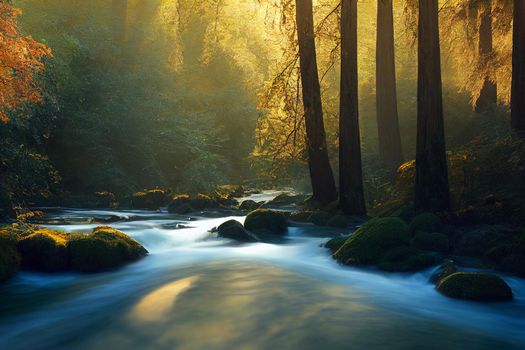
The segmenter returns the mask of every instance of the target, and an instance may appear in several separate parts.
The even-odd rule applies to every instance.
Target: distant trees
[[[377,120],[379,140],[379,151],[381,160],[390,167],[396,167],[402,163],[402,148],[398,117],[395,60],[394,37],[393,10],[392,0],[377,0],[377,30],[376,53],[376,98]]]
[[[479,34],[478,51],[481,66],[487,70],[487,66],[493,53],[493,49],[492,0],[484,0],[482,1],[476,1],[475,7],[478,9],[478,15],[479,21],[478,30]],[[484,80],[481,90],[474,104],[475,112],[482,112],[497,103],[497,84],[493,81],[491,77],[486,74]]]
[[[444,211],[450,209],[450,200],[444,130],[440,49],[438,11],[438,0],[419,0],[418,51],[418,97],[417,120],[416,173],[415,206],[418,211]]]
[[[296,0],[296,17],[298,40],[303,101],[306,130],[308,161],[314,200],[323,203],[331,202],[337,200],[337,192],[332,170],[329,161],[324,124],[319,80],[316,54],[313,17],[312,0]]]
[[[345,214],[354,215],[366,214],[366,210],[363,185],[361,151],[361,144],[359,124],[358,97],[358,74],[357,51],[357,0],[342,0],[341,7],[341,73],[340,96],[339,139],[340,206]]]
[[[513,128],[518,131],[521,132],[525,131],[525,1],[521,0],[514,0],[513,25],[513,55],[512,72],[511,105],[511,123]]]

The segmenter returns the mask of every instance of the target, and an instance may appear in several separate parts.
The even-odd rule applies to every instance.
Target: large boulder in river
[[[385,254],[383,256],[376,265],[382,270],[392,272],[413,272],[428,268],[436,263],[436,260],[433,256],[425,254],[417,248],[410,246],[400,246],[390,250]]]
[[[442,220],[436,215],[432,213],[422,213],[414,218],[409,225],[409,229],[412,234],[414,234],[419,231],[428,232],[440,232],[443,227]]]
[[[509,301],[513,299],[513,294],[511,289],[505,281],[496,275],[484,273],[470,272],[459,272],[451,275],[440,281],[436,289],[444,295],[452,298],[469,300],[490,302]]]
[[[416,233],[413,241],[413,245],[421,250],[437,252],[443,253],[447,253],[450,249],[450,243],[448,238],[445,234],[439,233],[431,233],[420,231]]]
[[[296,204],[300,204],[304,202],[308,197],[307,195],[293,195],[286,193],[282,193],[267,203],[266,205],[270,207],[274,206],[278,207],[279,206],[286,206]]]
[[[70,235],[68,233],[56,231],[48,229],[40,229],[20,239],[18,243],[18,249],[22,258],[22,262],[21,267],[26,270],[45,272],[57,272],[69,269],[69,252],[68,248]]]
[[[135,261],[147,255],[148,251],[135,240],[123,233],[110,227],[103,226],[95,228],[90,235],[71,235],[70,244],[71,263],[73,268],[82,272],[99,272],[117,267],[129,262]]]
[[[324,244],[324,247],[328,249],[330,252],[334,253],[342,247],[349,238],[349,236],[344,236],[342,237],[337,237],[330,240]]]
[[[248,214],[245,221],[244,225],[246,229],[255,233],[260,232],[268,233],[276,235],[283,235],[287,233],[288,223],[286,216],[281,213],[277,211],[270,210],[264,209],[258,209]]]
[[[253,200],[245,200],[240,204],[238,208],[243,211],[253,211],[258,209],[261,205],[261,204]]]
[[[154,189],[142,192],[137,192],[132,195],[131,203],[133,208],[135,209],[158,210],[162,206],[166,204],[166,191],[159,189]]]
[[[377,218],[366,223],[355,232],[333,256],[338,262],[349,265],[377,265],[385,255],[393,249],[410,245],[411,236],[405,222],[398,218]]]
[[[209,196],[203,194],[191,195],[184,194],[173,197],[172,201],[168,206],[168,210],[170,213],[181,214],[186,214],[197,211],[201,211],[207,209],[217,209],[221,207],[221,205],[218,201],[214,199]]]
[[[19,268],[20,262],[20,257],[16,245],[16,240],[15,236],[11,234],[8,230],[0,229],[0,282],[3,282],[15,275]]]
[[[217,229],[218,236],[234,240],[241,242],[254,242],[258,239],[251,233],[247,231],[241,223],[235,220],[229,220],[220,225]]]

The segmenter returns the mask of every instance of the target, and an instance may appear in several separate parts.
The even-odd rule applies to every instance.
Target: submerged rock
[[[370,221],[366,223],[353,234],[337,252],[333,255],[336,260],[341,263],[351,265],[373,265],[379,263],[384,256],[390,251],[395,248],[409,245],[411,237],[409,233],[408,228],[404,221],[398,218],[378,218]]]
[[[484,273],[470,272],[457,272],[443,279],[437,286],[437,290],[444,295],[452,298],[469,300],[490,302],[509,301],[513,299],[513,294],[511,289],[505,281],[496,275]]]
[[[69,252],[68,248],[70,235],[66,233],[47,229],[39,229],[33,233],[20,239],[18,243],[18,249],[22,258],[22,262],[21,267],[26,270],[45,272],[55,272],[64,271],[69,268]]]
[[[125,234],[117,230],[110,227],[103,226],[95,228],[90,235],[71,235],[69,247],[71,256],[71,264],[74,269],[83,272],[99,272],[120,266],[128,262],[135,261],[149,254],[146,249],[136,241]]]
[[[251,233],[247,231],[241,223],[235,220],[229,220],[220,225],[217,229],[218,236],[242,242],[254,242],[258,239]]]
[[[246,229],[255,233],[261,232],[268,233],[276,235],[283,235],[287,233],[288,221],[286,217],[281,213],[277,211],[270,210],[264,209],[258,209],[248,214],[246,218],[244,226]]]
[[[16,247],[17,242],[15,236],[6,230],[0,228],[0,282],[4,282],[16,274],[19,268],[20,264],[20,257]]]

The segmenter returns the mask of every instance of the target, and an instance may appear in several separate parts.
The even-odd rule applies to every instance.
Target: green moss
[[[220,204],[214,199],[206,195],[202,194],[195,195],[191,196],[190,195],[183,194],[174,197],[168,207],[168,211],[171,213],[182,214],[186,214],[191,212],[200,211],[207,209],[216,209],[220,207]]]
[[[331,218],[330,218],[326,224],[327,226],[331,227],[340,228],[344,228],[348,227],[348,222],[345,216],[341,215],[336,215]]]
[[[119,231],[109,227],[96,227],[90,235],[72,235],[70,242],[71,263],[73,268],[82,272],[98,272],[117,267],[129,262],[137,260],[148,254],[147,250],[130,237]]]
[[[363,264],[377,264],[384,255],[394,248],[408,245],[410,241],[410,236],[407,226],[404,221],[398,218],[378,218],[370,221],[366,223],[354,233],[334,255],[336,260],[344,264],[356,265]]]
[[[420,249],[427,251],[432,251],[445,253],[449,251],[450,247],[450,243],[448,238],[446,235],[439,233],[430,233],[418,231],[415,236],[413,242],[414,246]]]
[[[166,200],[166,194],[164,190],[158,189],[153,189],[143,192],[139,192],[133,193],[132,198],[132,207],[136,209],[158,210],[161,206],[165,204]]]
[[[377,264],[380,269],[391,272],[409,272],[418,271],[430,267],[435,263],[435,259],[433,257],[423,254],[419,249],[408,246],[403,246],[394,248],[386,253]]]
[[[288,221],[286,217],[281,213],[277,211],[268,210],[264,209],[258,209],[248,214],[246,218],[244,226],[248,230],[256,233],[259,231],[266,231],[272,233],[272,234],[283,235],[287,233]]]
[[[333,215],[328,212],[320,210],[319,210],[312,213],[309,218],[309,221],[319,226],[326,226],[328,222],[332,217],[332,216]]]
[[[457,272],[443,279],[437,286],[438,291],[444,295],[453,298],[480,301],[492,302],[501,301],[509,301],[513,299],[513,294],[511,289],[504,280],[498,276],[486,273],[462,272]]]
[[[15,275],[19,268],[20,264],[20,257],[16,247],[16,237],[7,230],[0,229],[0,282],[3,282]]]
[[[443,224],[441,219],[436,215],[432,213],[424,213],[415,217],[411,222],[409,228],[410,232],[414,235],[417,231],[432,232],[439,232],[443,228]]]
[[[49,272],[55,272],[67,270],[69,267],[69,253],[68,249],[69,243],[69,234],[62,232],[46,229],[39,229],[33,233],[20,239],[18,243],[18,249],[22,257],[22,268],[34,271]]]
[[[437,269],[432,275],[430,278],[430,281],[437,284],[445,278],[457,272],[459,270],[453,260],[445,260]]]
[[[337,237],[330,240],[326,243],[325,242],[324,247],[328,249],[333,253],[334,253],[342,247],[349,238],[349,236],[346,236],[342,237]]]

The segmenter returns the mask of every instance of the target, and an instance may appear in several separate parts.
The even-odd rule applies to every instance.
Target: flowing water
[[[525,280],[504,276],[515,292],[516,300],[510,303],[481,304],[448,299],[438,294],[428,280],[431,270],[416,274],[387,274],[371,270],[354,269],[337,265],[320,245],[329,238],[345,232],[307,225],[289,228],[289,238],[277,244],[241,244],[210,237],[207,231],[230,218],[186,220],[167,213],[54,209],[49,214],[78,223],[50,227],[75,232],[89,232],[95,225],[82,223],[82,217],[127,216],[128,221],[111,225],[137,239],[150,251],[150,255],[142,260],[118,270],[101,274],[52,274],[21,273],[9,283],[0,286],[0,349],[320,349],[525,349]],[[245,218],[233,217],[241,222]]]

